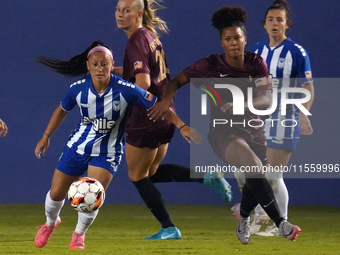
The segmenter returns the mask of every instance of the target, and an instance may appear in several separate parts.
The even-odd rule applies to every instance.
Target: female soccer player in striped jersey
[[[111,73],[114,66],[112,51],[100,41],[96,41],[82,53],[67,61],[43,57],[35,59],[50,69],[66,76],[85,76],[89,71],[90,75],[72,84],[60,104],[54,112],[41,140],[37,144],[35,154],[38,159],[45,154],[48,148],[51,136],[71,110],[77,105],[80,109],[81,121],[77,127],[71,134],[55,170],[50,191],[46,195],[45,205],[46,223],[39,228],[35,238],[35,246],[39,248],[45,246],[54,230],[61,222],[59,215],[61,209],[70,184],[88,171],[88,176],[95,178],[107,189],[121,161],[125,143],[124,134],[128,111],[131,106],[138,105],[147,108],[153,105],[157,98],[147,91]],[[98,214],[98,210],[91,213],[78,212],[78,222],[70,243],[69,249],[84,249],[85,233]],[[179,119],[170,117],[176,126],[182,125]],[[186,139],[191,135],[187,132]]]
[[[244,51],[247,40],[244,23],[247,19],[247,13],[242,7],[234,6],[224,6],[213,13],[212,24],[219,32],[221,43],[224,50],[224,54],[216,54],[199,60],[179,73],[175,78],[168,83],[163,101],[159,102],[149,110],[149,114],[152,119],[158,119],[166,112],[175,93],[178,89],[189,82],[191,78],[218,78],[222,75],[234,80],[236,86],[244,92],[250,87],[254,90],[253,105],[255,109],[265,109],[270,105],[271,97],[271,86],[268,82],[268,70],[264,60],[257,54]],[[236,167],[250,166],[259,171],[246,173],[245,184],[242,189],[242,198],[241,203],[233,207],[238,222],[237,235],[240,241],[244,244],[250,243],[249,216],[252,210],[259,204],[263,207],[285,238],[294,241],[301,231],[299,227],[288,222],[282,218],[278,209],[271,186],[268,181],[262,173],[261,167],[266,164],[266,143],[262,127],[235,125],[221,125],[213,126],[211,122],[208,138],[210,144],[216,155],[225,162]],[[215,107],[214,103],[211,103],[210,112],[210,119],[223,119],[240,121],[240,119],[260,119],[257,115],[250,112],[247,101],[243,103],[245,114],[241,116],[232,115],[233,105],[233,96],[225,89],[216,89],[224,104],[222,107]],[[228,78],[224,83],[231,84]]]
[[[160,223],[162,228],[160,232],[145,239],[174,239],[181,238],[181,234],[170,218],[161,195],[153,182],[169,182],[174,181],[199,182],[209,186],[225,198],[231,200],[231,193],[230,186],[223,177],[215,178],[190,179],[190,168],[172,164],[159,165],[167,153],[168,145],[174,134],[174,126],[169,121],[161,119],[152,123],[142,107],[133,107],[127,122],[126,134],[126,158],[129,171],[129,177],[149,209]],[[117,27],[125,31],[128,39],[124,54],[122,77],[126,80],[134,83],[156,95],[161,101],[166,84],[170,79],[169,72],[162,44],[158,36],[158,32],[167,32],[167,27],[165,22],[154,14],[160,6],[158,2],[153,0],[119,0],[116,6],[116,19]],[[179,131],[189,130],[184,122]],[[174,110],[174,101],[169,105]]]
[[[301,46],[286,36],[286,31],[292,24],[290,9],[286,0],[277,0],[267,10],[263,23],[269,37],[269,40],[257,43],[252,50],[262,56],[266,61],[272,80],[273,87],[277,87],[280,92],[280,89],[286,87],[301,87],[311,92],[311,99],[303,106],[308,110],[311,108],[314,96],[314,91],[310,60],[306,50]],[[270,166],[282,167],[287,165],[292,153],[296,148],[300,135],[311,135],[313,131],[309,117],[303,113],[294,105],[287,105],[285,116],[281,115],[280,93],[278,95],[278,106],[274,112],[266,123],[265,134],[267,140],[268,154],[268,162]],[[280,210],[283,217],[287,220],[288,216],[288,191],[284,182],[282,172],[276,173],[267,172],[266,176],[272,187]],[[255,209],[255,215],[251,222],[251,233],[263,236],[272,236],[279,235],[278,229],[274,226],[270,226],[264,231],[258,232],[262,223],[265,222],[268,217],[260,206]],[[302,94],[296,93],[290,93],[288,98],[301,98]],[[291,127],[284,127],[281,122],[286,120],[285,124]],[[294,125],[290,120],[294,120],[297,125]]]

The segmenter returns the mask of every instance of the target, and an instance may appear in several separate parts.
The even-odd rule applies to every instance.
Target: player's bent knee
[[[136,182],[141,180],[148,176],[148,173],[144,173],[136,172],[129,171],[129,175],[128,173],[129,178],[132,182]]]
[[[242,188],[244,187],[245,183],[245,173],[241,172],[238,168],[238,171],[236,171],[235,170],[234,175],[237,180],[238,187],[242,193]]]
[[[50,198],[54,201],[60,201],[64,200],[67,194],[67,189],[66,191],[58,190],[52,190],[51,188],[50,193]]]
[[[269,171],[266,172],[265,175],[267,179],[271,184],[274,183],[281,181],[283,177],[283,173],[281,172],[270,171],[270,168]]]

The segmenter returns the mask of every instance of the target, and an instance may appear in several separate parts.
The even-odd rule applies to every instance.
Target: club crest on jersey
[[[143,68],[143,64],[142,61],[136,61],[134,64],[134,69],[137,70],[138,69],[142,69]]]
[[[284,67],[285,59],[286,58],[279,58],[278,63],[278,65],[277,65],[279,69],[282,69]]]
[[[151,95],[151,93],[147,91],[145,95],[145,99],[149,100],[147,101],[152,101],[153,95],[152,93]]]
[[[112,109],[115,111],[119,111],[121,108],[120,101],[112,101]]]

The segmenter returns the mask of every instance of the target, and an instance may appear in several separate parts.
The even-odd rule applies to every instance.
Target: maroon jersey
[[[231,84],[236,86],[242,90],[246,102],[247,98],[247,88],[252,86],[254,97],[256,97],[256,93],[263,90],[267,90],[272,88],[267,76],[269,76],[266,62],[258,55],[251,52],[245,52],[244,65],[242,68],[236,68],[229,65],[225,59],[225,54],[210,55],[209,57],[198,60],[193,65],[188,67],[182,71],[186,78],[219,78],[217,79],[209,79],[210,83],[209,85],[213,87],[216,84]],[[250,119],[260,119],[260,117],[246,110],[244,115],[234,115],[228,112],[224,113],[221,109],[221,105],[217,105],[210,99],[210,135],[218,129],[222,129],[231,134],[252,140],[254,136],[263,135],[263,127],[252,127],[260,124],[260,122],[251,122],[251,126],[247,124]],[[220,89],[216,88],[215,90],[219,95],[223,105],[233,101],[233,97],[229,89]],[[214,129],[213,124],[213,119],[225,119],[229,121],[229,124],[221,125],[217,125]],[[240,124],[230,125],[231,121],[234,123],[245,123],[245,125]],[[196,86],[199,87],[203,84],[197,83],[192,83]]]
[[[144,27],[138,29],[132,34],[127,43],[125,50],[123,64],[123,79],[135,83],[135,75],[139,73],[145,73],[150,75],[151,85],[148,89],[149,92],[158,97],[158,100],[162,101],[165,85],[169,82],[170,77],[162,44],[158,38],[153,32],[146,28]],[[158,127],[170,124],[167,120],[160,120],[155,123],[149,120],[146,110],[142,107],[134,106],[131,110],[126,126],[126,131],[143,130],[150,129],[154,130]],[[174,109],[173,101],[171,107]]]

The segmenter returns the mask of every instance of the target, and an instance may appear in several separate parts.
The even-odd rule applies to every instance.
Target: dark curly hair
[[[292,19],[289,5],[287,1],[285,0],[277,0],[267,9],[264,20],[262,22],[264,25],[269,11],[277,9],[285,11],[286,15],[286,18],[287,24],[290,28],[292,24]]]
[[[93,48],[97,46],[103,46],[107,48],[112,52],[112,50],[101,41],[97,40],[92,43],[85,51],[73,57],[69,60],[62,60],[43,56],[35,58],[35,61],[43,65],[50,70],[58,73],[67,77],[70,77],[85,76],[88,72],[86,64],[88,52]]]
[[[238,6],[223,6],[214,12],[211,19],[212,21],[212,25],[219,31],[220,35],[220,37],[222,33],[225,28],[232,27],[240,27],[246,36],[246,29],[244,25],[245,22],[246,24],[247,18],[247,14],[246,10],[242,7]]]

